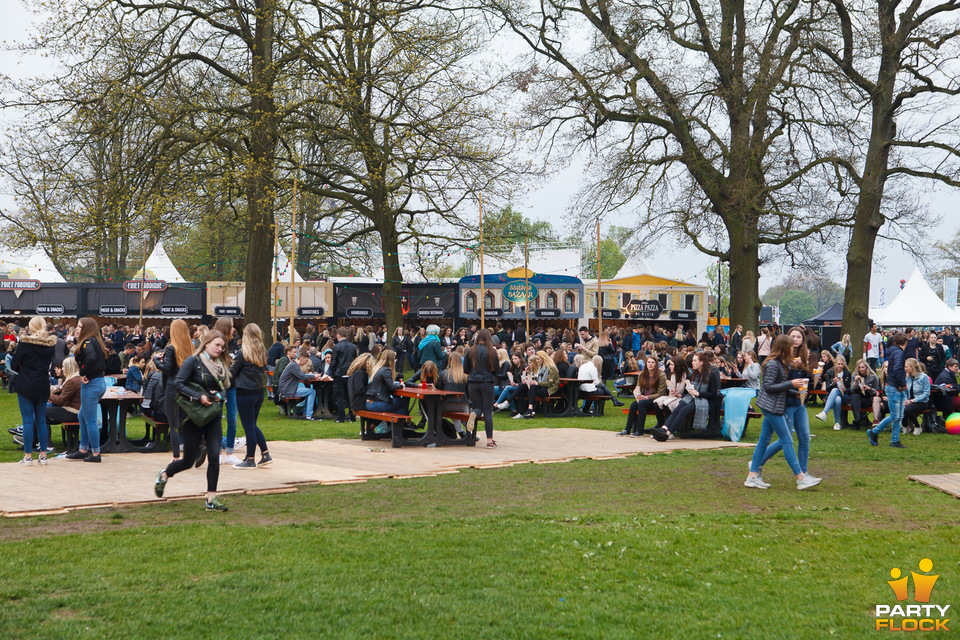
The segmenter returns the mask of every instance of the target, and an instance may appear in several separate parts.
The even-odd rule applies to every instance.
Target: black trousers
[[[695,413],[696,409],[695,401],[690,402],[679,406],[669,415],[665,422],[665,426],[672,434],[676,434],[685,424],[688,419]]]
[[[923,402],[921,403],[914,403],[905,406],[904,410],[903,419],[904,424],[908,423],[914,426],[919,426],[918,416],[929,408],[929,402]]]
[[[531,385],[521,385],[518,397],[519,400],[517,408],[523,413],[532,410],[533,406],[538,398],[544,398],[549,396],[547,388],[536,384]],[[522,408],[518,405],[524,404]]]
[[[634,401],[630,406],[625,430],[629,432],[642,435],[644,432],[644,427],[646,416],[648,409],[657,407],[655,403],[651,398],[638,401]]]
[[[164,405],[169,429],[172,452],[174,458],[180,458],[181,434],[179,408],[176,403],[176,392],[173,386],[173,382],[171,379],[165,387],[164,394]]]
[[[184,446],[184,455],[174,460],[167,466],[166,471],[168,478],[193,467],[198,456],[201,444],[205,437],[208,449],[207,470],[207,492],[216,492],[219,475],[219,456],[222,437],[221,416],[219,416],[206,425],[199,427],[193,424],[189,419],[185,419],[180,425]]]
[[[853,393],[850,397],[850,404],[852,409],[854,420],[857,421],[863,417],[862,406],[872,410],[872,404],[873,400],[872,397],[868,397],[858,393]]]
[[[348,378],[341,376],[335,376],[333,384],[333,392],[336,405],[336,419],[342,422],[345,418],[345,410],[349,409],[348,402],[348,391],[347,386]]]
[[[492,383],[474,383],[472,382],[468,384],[468,394],[473,406],[472,412],[484,418],[486,437],[488,440],[493,438],[493,420],[494,386]]]

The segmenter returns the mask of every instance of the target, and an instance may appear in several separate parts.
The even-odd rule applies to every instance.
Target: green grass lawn
[[[774,486],[765,492],[742,487],[750,449],[694,452],[465,472],[429,478],[302,489],[293,495],[227,496],[228,514],[204,513],[196,501],[25,519],[0,519],[0,638],[280,638],[874,638],[874,605],[896,603],[887,581],[894,566],[907,574],[928,556],[940,577],[930,602],[960,607],[960,503],[950,496],[906,480],[909,474],[960,472],[960,436],[905,436],[906,450],[869,446],[863,431],[837,431],[814,420],[810,472],[825,477],[821,487],[799,493],[781,456],[768,464],[763,475]],[[282,420],[268,404],[262,422],[268,440],[356,436],[357,425]],[[566,421],[497,419],[496,429],[577,426],[619,431],[624,415],[608,408],[607,417]],[[0,393],[0,426],[20,422],[13,397]],[[0,459],[11,462],[20,456],[5,436]],[[756,438],[759,424],[752,424],[746,439]]]

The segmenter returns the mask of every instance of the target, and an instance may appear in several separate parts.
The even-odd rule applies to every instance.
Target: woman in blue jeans
[[[67,459],[101,463],[100,450],[101,439],[97,420],[100,400],[105,393],[106,385],[103,377],[106,366],[106,355],[107,350],[96,322],[92,318],[86,317],[79,320],[77,330],[77,346],[74,356],[79,368],[81,379],[81,405],[78,417],[80,436],[80,445],[78,451],[67,455]]]
[[[798,441],[796,454],[799,467],[803,474],[807,472],[810,443],[810,433],[809,418],[803,399],[799,396],[788,392],[784,416],[788,430],[796,431]],[[792,327],[787,334],[792,340],[792,359],[788,375],[791,380],[807,378],[809,384],[810,375],[809,354],[804,333],[799,327]],[[783,444],[779,438],[767,448],[758,470],[758,474],[762,472],[762,466],[771,458],[783,449]]]
[[[227,425],[226,434],[222,441],[221,463],[235,465],[242,461],[234,455],[234,450],[237,428],[237,422],[238,408],[236,387],[230,387],[224,394],[224,409]],[[221,317],[216,321],[214,329],[219,331],[228,339],[228,355],[232,357],[236,352],[229,347],[236,347],[236,341],[230,339],[234,331],[233,320],[227,317]]]
[[[22,419],[24,457],[20,464],[32,465],[32,448],[35,431],[39,439],[39,464],[43,465],[47,464],[47,439],[46,407],[50,389],[49,371],[54,355],[55,336],[47,335],[45,319],[37,315],[29,321],[27,334],[21,337],[16,351],[11,360],[12,369],[18,372],[15,388]]]
[[[404,383],[395,381],[396,376],[395,367],[396,353],[391,349],[384,349],[380,354],[372,370],[371,376],[366,395],[366,409],[370,411],[394,413],[409,415],[409,398],[393,396],[393,391],[404,387]]]
[[[236,400],[239,416],[246,438],[246,458],[233,466],[238,469],[253,469],[257,467],[255,460],[256,447],[260,446],[261,454],[260,467],[272,462],[263,433],[258,426],[257,421],[264,399],[264,385],[266,370],[267,351],[263,343],[261,330],[257,324],[251,323],[246,325],[243,331],[242,347],[230,368],[230,376],[233,381],[233,387],[236,391]]]
[[[753,456],[748,477],[744,483],[746,487],[766,489],[771,486],[760,477],[760,467],[766,453],[771,437],[775,433],[782,444],[784,456],[796,479],[798,489],[803,490],[820,484],[821,479],[805,473],[801,469],[794,450],[792,438],[785,419],[786,403],[788,395],[797,393],[804,383],[802,379],[790,379],[788,374],[793,358],[793,339],[786,335],[779,335],[774,339],[769,356],[765,359],[762,386],[758,394],[757,404],[764,415],[761,432]]]
[[[834,430],[840,430],[840,415],[843,404],[849,404],[851,400],[850,391],[852,387],[851,380],[851,373],[847,366],[847,361],[842,355],[838,355],[835,359],[834,369],[824,377],[829,392],[822,412],[818,413],[816,418],[827,423],[827,413],[832,410],[834,421]]]

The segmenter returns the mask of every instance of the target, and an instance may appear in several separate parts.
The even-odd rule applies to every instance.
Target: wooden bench
[[[744,429],[744,434],[749,424],[751,419],[762,419],[763,415],[762,413],[751,408],[747,411]],[[647,417],[656,415],[653,409],[648,409],[645,415]],[[629,407],[623,407],[621,411],[625,414],[629,414]],[[724,409],[721,407],[719,416],[724,416]]]
[[[158,421],[154,418],[144,415],[143,418],[147,427],[146,442],[144,446],[154,448],[158,451],[168,451],[170,446],[169,433],[169,422]],[[153,435],[149,435],[152,427]]]
[[[579,401],[591,402],[595,403],[595,409],[592,415],[604,415],[605,401],[614,399],[611,396],[595,394],[585,394],[579,396]]]
[[[283,398],[275,399],[274,401],[277,406],[280,413],[283,417],[294,419],[304,419],[300,416],[299,416],[293,411],[294,407],[302,402],[306,399],[302,397],[292,397],[290,398]]]
[[[388,434],[379,434],[375,432],[375,426],[381,422],[387,422],[392,425],[391,434],[392,446],[397,449],[405,444],[414,444],[406,439],[402,433],[403,427],[412,421],[412,417],[408,415],[384,412],[362,410],[355,413],[361,422],[361,440],[380,440]]]

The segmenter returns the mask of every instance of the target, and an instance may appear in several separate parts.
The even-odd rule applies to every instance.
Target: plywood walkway
[[[524,463],[544,464],[586,458],[599,460],[678,450],[700,450],[754,445],[724,441],[675,439],[661,444],[650,438],[616,437],[613,432],[571,428],[555,429],[541,428],[497,433],[498,449],[487,449],[482,439],[476,447],[391,448],[389,442],[331,439],[297,442],[270,442],[269,447],[274,464],[253,470],[238,470],[226,465],[220,466],[219,488],[222,493],[278,493],[295,491],[301,485],[363,482],[370,479],[424,477],[456,472],[464,468],[498,468]],[[48,465],[27,467],[14,463],[0,464],[0,513],[7,517],[63,513],[73,510],[200,498],[205,488],[205,466],[178,474],[167,483],[164,500],[158,500],[152,491],[157,471],[171,461],[170,453],[104,455],[101,465],[53,458]]]
[[[919,475],[909,476],[910,479],[943,491],[955,497],[960,498],[960,473],[953,474],[931,475]]]

